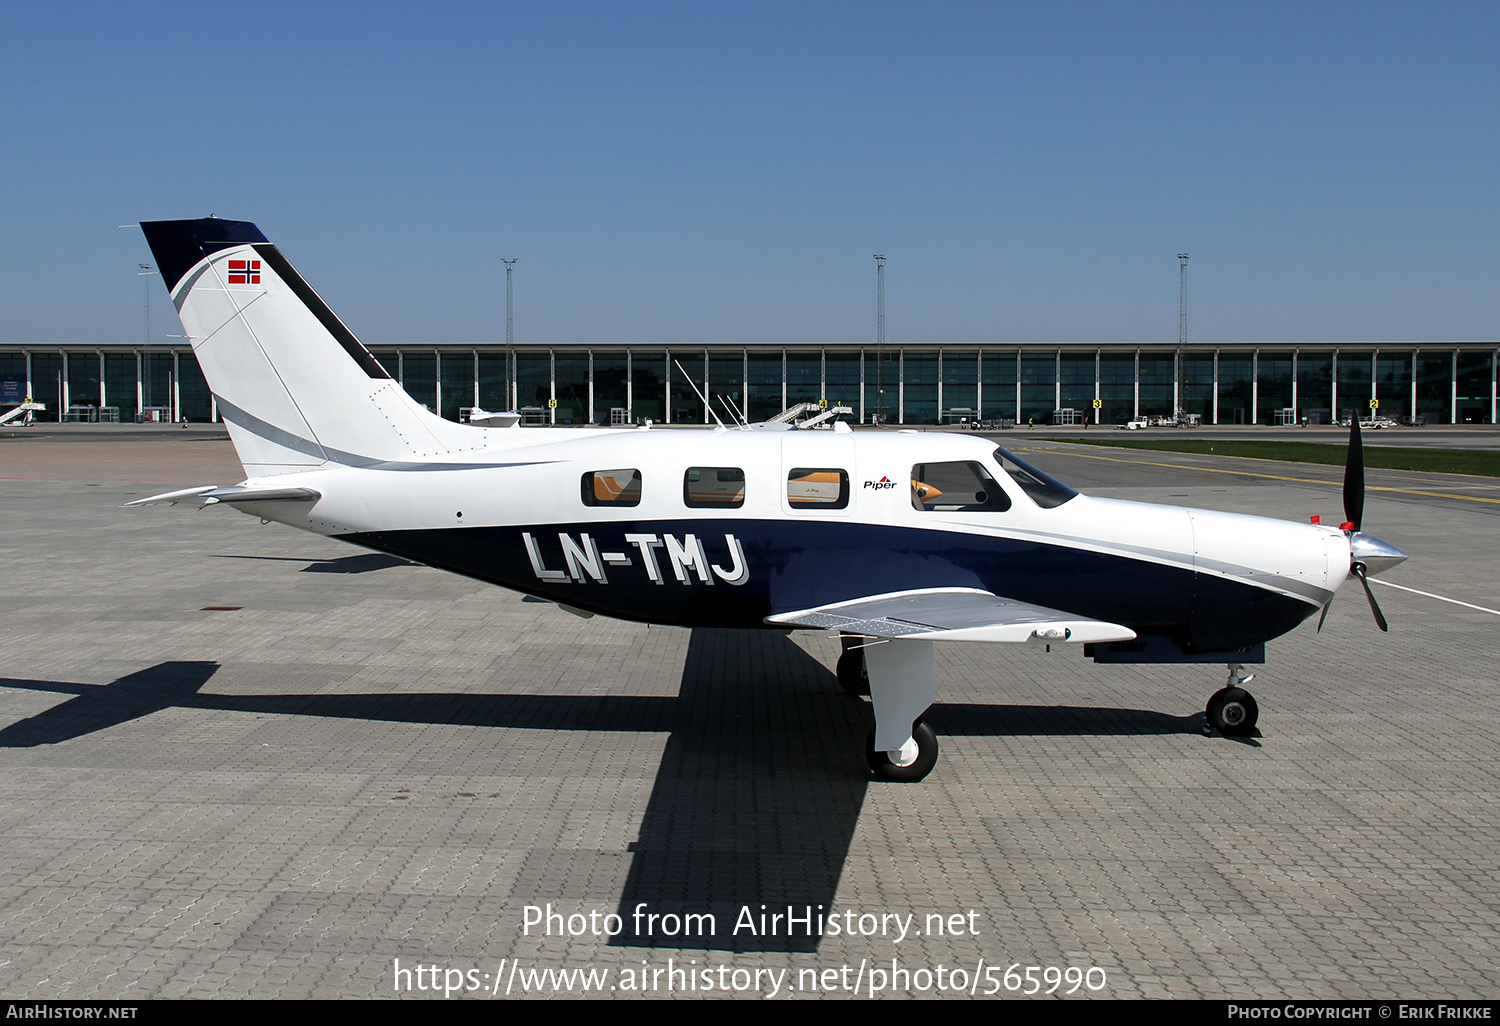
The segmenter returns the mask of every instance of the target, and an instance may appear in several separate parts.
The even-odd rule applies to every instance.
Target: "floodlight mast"
[[[885,421],[884,377],[886,329],[885,324],[883,274],[886,257],[881,253],[873,255],[877,265],[877,329],[876,333],[877,393],[877,407],[875,418],[877,425]]]
[[[514,392],[513,344],[513,266],[519,258],[501,258],[506,267],[506,366],[507,388],[507,409],[514,410],[516,406],[516,400]]]
[[[1178,420],[1182,412],[1182,398],[1181,391],[1184,366],[1184,352],[1188,337],[1188,329],[1186,295],[1186,274],[1189,258],[1189,253],[1177,253],[1180,265],[1179,314],[1179,337],[1174,370],[1174,420]]]
[[[143,408],[151,406],[150,327],[150,294],[151,276],[155,274],[155,268],[150,264],[138,263],[139,270],[136,275],[143,278],[145,320],[142,359],[143,365],[142,372],[138,376],[138,382],[144,384],[143,395],[138,387],[138,415]]]

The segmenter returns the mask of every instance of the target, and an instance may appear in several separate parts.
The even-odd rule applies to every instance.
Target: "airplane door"
[[[851,516],[858,500],[854,441],[851,433],[816,430],[787,432],[782,441],[782,467],[778,486],[783,511],[793,515],[826,516]]]

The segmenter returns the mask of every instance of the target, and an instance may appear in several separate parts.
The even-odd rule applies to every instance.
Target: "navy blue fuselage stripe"
[[[901,527],[841,523],[703,519],[363,532],[341,535],[344,540],[583,609],[622,619],[668,625],[762,627],[765,616],[879,594],[928,588],[967,587],[1124,626],[1143,634],[1170,636],[1186,649],[1227,650],[1251,645],[1284,634],[1318,609],[1314,604],[1249,584],[1137,558],[1033,541]],[[731,533],[741,544],[750,573],[747,583],[735,586],[710,573],[712,585],[689,571],[686,585],[676,580],[665,550],[654,550],[663,584],[650,583],[639,546],[625,541],[625,534],[671,535],[681,543],[691,533],[701,543],[708,565],[730,571],[734,558],[725,536]],[[630,565],[604,564],[608,583],[539,578],[522,536],[530,533],[543,567],[557,573],[567,566],[559,534],[568,534],[576,545],[586,533],[599,551],[626,554]]]

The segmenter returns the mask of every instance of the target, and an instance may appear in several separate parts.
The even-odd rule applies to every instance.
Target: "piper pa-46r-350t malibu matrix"
[[[213,218],[141,224],[248,477],[238,485],[206,485],[130,503],[228,503],[243,512],[538,596],[578,611],[664,625],[830,630],[843,637],[837,679],[850,692],[870,694],[875,723],[865,753],[877,778],[920,781],[936,763],[938,742],[921,717],[936,699],[933,642],[1082,643],[1097,662],[1228,662],[1230,682],[1208,702],[1206,730],[1249,732],[1257,721],[1244,664],[1264,662],[1264,644],[1326,607],[1347,577],[1358,578],[1379,620],[1365,577],[1403,561],[1404,553],[1359,531],[1363,500],[1363,455],[1352,430],[1343,528],[1083,496],[983,439],[935,432],[852,431],[843,422],[813,430],[777,423],[685,430],[484,427],[447,421],[416,404],[252,223]]]

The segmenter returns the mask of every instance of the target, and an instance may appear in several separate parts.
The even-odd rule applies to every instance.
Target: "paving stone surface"
[[[583,995],[589,969],[609,994],[826,996],[985,993],[1011,965],[1090,969],[1103,997],[1500,998],[1500,751],[1493,712],[1498,615],[1378,586],[1392,633],[1381,635],[1354,585],[1341,592],[1320,635],[1311,621],[1273,646],[1255,684],[1262,737],[1203,737],[1200,712],[1223,667],[1096,666],[1071,647],[938,646],[940,765],[921,785],[870,783],[862,768],[869,706],[840,692],[831,673],[838,645],[820,633],[693,631],[574,617],[554,606],[221,509],[118,508],[131,498],[188,484],[240,479],[227,444],[192,436],[110,438],[93,456],[43,440],[0,441],[0,560],[7,569],[0,630],[0,992],[7,998],[428,997],[445,981],[466,996]],[[1500,610],[1499,504],[1419,494],[1371,492],[1365,527],[1413,555],[1386,580]],[[1339,511],[1336,487],[1234,473],[1230,462],[1108,463],[1010,435],[1026,456],[1095,493],[1296,518]],[[838,918],[838,934],[759,927],[790,908]]]

